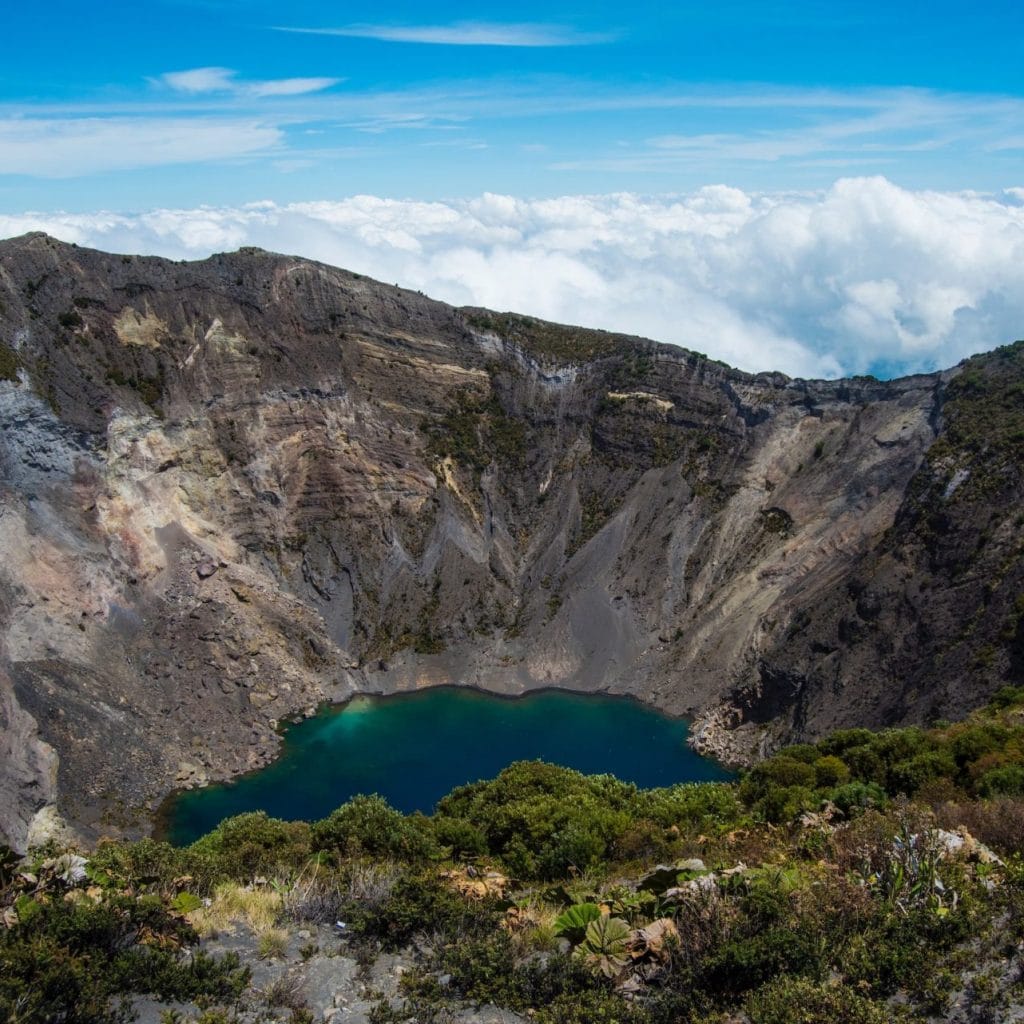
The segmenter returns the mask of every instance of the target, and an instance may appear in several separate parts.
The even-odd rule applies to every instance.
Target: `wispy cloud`
[[[302,77],[247,81],[230,68],[212,66],[168,72],[149,81],[157,87],[124,100],[57,104],[0,104],[0,125],[6,124],[16,150],[0,152],[0,172],[72,177],[98,166],[139,167],[182,161],[177,152],[189,149],[183,122],[195,118],[198,160],[216,159],[220,148],[206,126],[228,123],[227,151],[260,152],[266,146],[245,140],[273,138],[274,159],[328,160],[331,149],[352,147],[355,135],[389,140],[392,157],[413,133],[423,142],[463,131],[496,150],[517,126],[536,120],[548,134],[531,140],[547,147],[543,167],[535,157],[529,173],[550,172],[548,189],[561,172],[611,172],[637,176],[688,175],[678,188],[754,172],[772,178],[778,168],[850,167],[866,173],[898,174],[905,180],[929,180],[922,171],[943,163],[949,168],[989,153],[988,164],[1008,167],[1009,182],[992,173],[987,181],[1007,184],[1018,178],[1009,156],[1021,146],[1024,100],[1012,97],[961,94],[909,89],[824,90],[741,86],[719,87],[666,83],[657,88],[612,88],[561,76],[467,80],[389,91],[354,88],[331,90],[338,78]],[[57,167],[46,148],[31,140],[51,137],[54,147],[86,148],[89,133],[99,139],[118,138],[125,151]],[[155,145],[149,154],[138,153],[161,129],[146,127],[136,143],[127,128],[132,124],[148,125],[164,117],[177,145]],[[574,118],[601,113],[604,130],[588,134],[583,148]],[[324,136],[320,154],[295,151],[312,131]],[[824,185],[828,179],[809,172],[799,185]]]
[[[410,112],[411,113],[387,113],[374,117],[364,117],[347,123],[343,126],[363,133],[377,135],[398,129],[423,130],[437,130],[450,131],[459,127],[459,123],[469,119],[452,115],[434,115]]]
[[[318,28],[275,26],[276,31],[307,34],[361,38],[390,42],[458,46],[480,46],[537,48],[583,46],[610,42],[617,37],[611,33],[582,32],[568,26],[542,23],[502,23],[471,21],[462,21],[443,25],[414,25],[356,24],[335,28]]]
[[[160,81],[167,86],[176,91],[188,94],[200,94],[232,90],[236,86],[232,80],[235,74],[231,69],[220,67],[204,67],[167,73],[160,76]]]
[[[322,91],[339,83],[342,79],[323,77],[300,77],[294,78],[254,82],[243,86],[244,91],[253,96],[258,97],[303,95]]]
[[[852,90],[844,94],[784,92],[759,96],[740,93],[678,98],[681,106],[739,112],[771,108],[774,114],[744,121],[741,130],[666,134],[643,139],[624,153],[611,151],[580,160],[561,161],[552,166],[557,170],[670,171],[693,165],[751,164],[798,160],[805,166],[811,161],[884,162],[900,155],[934,152],[962,145],[981,145],[992,151],[1013,148],[1007,133],[1024,120],[1024,101],[1002,97],[983,97],[906,89]]]
[[[0,174],[19,174],[50,178],[68,178],[110,171],[229,159],[274,149],[282,141],[283,133],[278,127],[252,120],[192,117],[188,118],[160,118],[0,119]]]
[[[258,98],[267,97],[296,96],[319,92],[338,84],[342,79],[323,77],[300,77],[269,80],[239,81],[235,70],[215,66],[165,73],[154,81],[180,93],[195,96],[218,93],[230,93],[237,96]]]

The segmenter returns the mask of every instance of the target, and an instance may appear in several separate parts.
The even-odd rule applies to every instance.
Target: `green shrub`
[[[603,859],[612,835],[622,833],[618,821],[615,828],[603,830],[600,822],[574,820],[568,822],[554,833],[540,851],[536,862],[538,875],[548,878],[564,877],[574,871],[583,872],[596,865]]]
[[[379,941],[385,949],[396,950],[407,944],[417,933],[426,931],[439,936],[445,941],[464,941],[471,936],[484,937],[495,930],[504,908],[493,898],[471,901],[458,894],[432,871],[420,871],[403,875],[377,904],[354,903],[346,911],[347,919],[354,934]]]
[[[845,752],[858,747],[871,746],[874,742],[877,734],[866,728],[852,728],[854,729],[837,730],[819,744],[818,749],[824,754],[833,754],[839,756],[845,760]]]
[[[845,783],[849,780],[850,772],[846,764],[838,757],[834,755],[825,755],[816,759],[813,763],[815,775],[815,785],[819,788],[832,788]]]
[[[218,875],[239,881],[246,881],[257,875],[268,875],[281,870],[288,871],[301,865],[310,853],[310,826],[303,822],[287,822],[271,818],[264,812],[252,812],[226,819],[210,833],[195,842],[189,849],[189,853],[201,863],[205,861]]]
[[[958,731],[952,740],[951,752],[957,764],[963,768],[987,754],[1000,751],[1005,745],[1011,734],[1007,728],[995,722],[986,722],[969,726]]]
[[[847,986],[841,984],[821,983],[802,978],[783,977],[773,981],[749,997],[746,1008],[752,1024],[859,1024],[887,1024],[890,1018],[883,1008],[874,1004]]]
[[[479,857],[487,853],[487,840],[480,828],[466,819],[437,817],[431,821],[434,838],[440,846],[449,849],[452,857],[459,858]]]
[[[115,878],[134,886],[153,884],[161,887],[170,885],[174,878],[190,873],[187,853],[168,844],[147,838],[131,843],[108,840],[101,840],[90,858],[88,869],[94,879],[104,875],[107,880]]]
[[[34,913],[21,918],[17,927],[0,931],[0,1020],[57,1020],[71,1024],[121,1021],[124,1013],[115,998],[133,993],[148,993],[162,1000],[190,1001],[202,996],[221,1002],[235,1001],[248,981],[248,970],[240,966],[236,955],[215,959],[202,952],[189,956],[177,953],[178,946],[196,941],[195,933],[184,921],[170,913],[157,896],[139,897],[110,893],[98,903],[87,897],[71,902],[59,898],[34,901]],[[140,934],[154,937],[148,946],[137,945]]]
[[[501,857],[509,871],[519,878],[562,877],[572,868],[582,869],[604,858],[612,843],[631,826],[638,799],[636,787],[607,776],[588,777],[572,770],[538,762],[517,762],[502,771],[496,779],[460,787],[437,803],[437,818],[460,818],[472,821],[484,835],[490,853]]]
[[[781,753],[757,765],[746,774],[740,784],[739,791],[740,798],[749,806],[757,805],[767,797],[776,803],[776,794],[781,791],[797,787],[811,790],[816,784],[816,773],[814,767],[806,762]]]
[[[633,804],[639,817],[651,819],[663,827],[680,826],[697,826],[703,831],[714,831],[732,826],[740,820],[743,814],[743,805],[738,801],[736,785],[728,783],[691,783],[638,792],[635,796]]]
[[[920,753],[910,759],[896,764],[889,770],[889,792],[914,795],[925,784],[941,779],[954,779],[957,775],[957,766],[951,754],[943,750],[933,750]]]
[[[766,928],[753,934],[724,941],[701,965],[710,988],[720,994],[738,995],[760,986],[782,974],[819,976],[823,969],[817,937],[806,928],[780,926]]]
[[[987,771],[979,780],[976,786],[978,794],[983,797],[1004,796],[1019,796],[1024,794],[1024,765],[1007,765]]]
[[[888,802],[886,794],[882,787],[872,782],[853,781],[838,787],[831,793],[831,801],[842,811],[845,816],[850,817],[868,808],[881,808],[886,806]]]
[[[911,909],[908,913],[890,913],[879,907],[875,920],[850,939],[843,951],[840,967],[849,983],[876,997],[887,997],[903,988],[918,991],[933,974],[945,951],[971,937],[971,913],[962,906],[943,918],[926,908]]]
[[[379,857],[389,857],[410,861],[420,861],[438,854],[439,850],[426,820],[418,816],[406,817],[389,805],[381,796],[375,794],[369,796],[357,795],[310,828],[313,850],[335,851],[348,855],[368,854]]]
[[[849,748],[843,752],[842,757],[855,780],[884,786],[887,780],[887,771],[886,764],[872,742]]]
[[[614,993],[604,990],[590,990],[582,993],[563,994],[555,998],[550,1004],[539,1009],[533,1019],[538,1024],[647,1024],[650,1018],[643,1007],[628,1003]]]
[[[794,744],[784,748],[780,751],[778,756],[783,756],[787,758],[809,764],[813,764],[821,757],[821,752],[817,746],[813,744]]]
[[[480,937],[472,936],[447,945],[439,959],[439,969],[449,975],[451,988],[462,998],[475,1003],[487,1003],[520,1010],[526,1006],[522,972],[516,970],[516,954],[507,933],[501,930]]]
[[[1008,686],[1003,687],[994,694],[989,705],[995,709],[1004,710],[1024,704],[1024,686]],[[1024,596],[1016,598],[1015,613],[1019,619],[1024,613]]]
[[[792,821],[804,812],[817,809],[821,802],[820,797],[808,786],[791,786],[783,788],[767,788],[761,797],[754,805],[752,810],[756,818],[774,824],[786,823]]]

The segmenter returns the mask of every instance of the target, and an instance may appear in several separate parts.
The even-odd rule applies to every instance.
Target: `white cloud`
[[[256,97],[283,96],[290,96],[303,95],[324,90],[338,83],[341,79],[322,77],[308,77],[261,81],[248,84],[245,88],[248,93]]]
[[[222,67],[203,67],[189,70],[165,73],[161,77],[161,81],[173,90],[190,94],[198,94],[229,90],[234,88],[233,78],[236,72]]]
[[[1024,190],[997,195],[905,191],[883,178],[841,179],[825,192],[810,194],[759,194],[713,185],[688,195],[654,198],[625,194],[534,200],[488,194],[464,202],[432,203],[357,196],[338,201],[156,211],[130,216],[113,214],[0,216],[0,236],[42,229],[79,244],[182,258],[250,244],[311,257],[414,288],[456,304],[478,304],[562,321],[640,334],[690,347],[749,370],[780,369],[797,376],[834,376],[880,369],[907,372],[950,366],[966,355],[1024,336]]]
[[[338,83],[342,79],[323,77],[302,77],[270,80],[238,81],[234,70],[221,67],[204,67],[189,70],[164,73],[155,81],[175,91],[195,96],[211,93],[228,92],[240,96],[248,96],[256,98],[282,96],[296,96],[322,91]]]
[[[232,158],[270,149],[282,142],[283,134],[278,127],[253,120],[204,117],[178,118],[123,118],[38,119],[18,118],[0,119],[0,174],[22,174],[54,178],[67,178],[114,170],[131,169]]]
[[[791,162],[798,166],[853,166],[933,154],[963,145],[995,152],[1014,148],[1014,140],[1005,134],[1020,124],[1024,106],[1018,99],[951,94],[905,89],[857,90],[836,94],[813,90],[800,91],[767,89],[762,96],[739,93],[692,97],[692,103],[725,112],[745,109],[749,114],[768,105],[772,111],[734,131],[674,133],[653,136],[622,152],[608,151],[555,164],[557,170],[642,171],[676,171],[691,166]]]
[[[565,26],[540,23],[502,23],[462,21],[444,25],[409,25],[355,24],[338,28],[309,28],[278,26],[277,31],[296,33],[373,39],[380,41],[421,44],[464,46],[524,47],[529,48],[590,45],[612,41],[614,35],[599,33],[584,33]]]

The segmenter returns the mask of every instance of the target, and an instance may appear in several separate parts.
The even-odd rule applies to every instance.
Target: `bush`
[[[458,788],[438,803],[436,817],[469,819],[483,833],[489,853],[501,857],[509,871],[521,879],[563,877],[572,868],[584,869],[604,857],[608,849],[631,825],[639,799],[636,787],[607,776],[586,777],[578,772],[539,762],[514,762],[495,779]]]
[[[487,840],[480,828],[464,818],[435,818],[432,823],[434,837],[439,845],[449,849],[453,858],[469,858],[482,856],[487,853]]]
[[[1010,731],[999,724],[990,722],[968,726],[958,730],[953,739],[951,752],[958,766],[964,767],[987,754],[1000,751],[1010,737]]]
[[[994,694],[990,702],[990,706],[995,709],[1004,710],[1024,704],[1024,686],[1013,686],[1009,685],[1003,687]],[[1020,610],[1024,615],[1024,606]],[[1016,600],[1021,604],[1021,597]]]
[[[819,796],[808,786],[792,786],[785,788],[769,788],[752,808],[755,816],[761,820],[775,824],[786,823],[792,821],[803,812],[816,809],[821,803]]]
[[[845,783],[849,780],[850,774],[849,769],[841,759],[834,755],[826,755],[816,759],[813,763],[815,774],[815,783],[818,788],[832,788]]]
[[[893,793],[916,794],[925,784],[941,779],[951,779],[957,776],[957,766],[949,751],[932,750],[920,753],[911,759],[896,764],[889,772],[889,791]]]
[[[183,920],[169,913],[158,898],[109,894],[98,904],[88,897],[71,901],[61,899],[33,900],[33,913],[19,916],[22,921],[14,928],[0,931],[0,1018],[13,1020],[57,1020],[71,1024],[120,1021],[125,1017],[114,998],[132,993],[149,993],[162,1000],[192,1001],[202,995],[221,1002],[236,1000],[249,978],[234,955],[217,960],[201,952],[192,957],[179,955],[178,946],[195,941],[195,933]],[[137,945],[140,934],[151,937],[149,946]]]
[[[820,743],[817,748],[824,754],[833,754],[839,756],[845,760],[845,753],[852,749],[871,745],[874,741],[877,734],[865,728],[855,728],[836,731]]]
[[[949,802],[939,805],[936,814],[936,824],[940,827],[951,829],[966,827],[974,837],[1005,855],[1020,854],[1024,849],[1024,800],[1010,797],[1001,797],[989,800]]]
[[[762,985],[781,974],[820,974],[822,967],[817,937],[802,927],[777,926],[766,928],[753,934],[728,940],[716,949],[705,961],[702,968],[709,986],[719,994],[734,996]]]
[[[854,781],[836,788],[831,795],[831,800],[847,818],[869,808],[881,808],[887,806],[888,800],[885,792],[877,783]]]
[[[198,863],[219,876],[245,882],[257,875],[268,875],[280,871],[287,873],[301,865],[310,856],[310,826],[303,822],[287,822],[271,818],[264,812],[252,812],[226,819],[214,830],[192,844],[188,851]]]
[[[753,1024],[857,1024],[887,1024],[889,1018],[882,1008],[872,1003],[847,986],[839,984],[825,984],[802,978],[789,978],[783,977],[772,982],[753,994],[747,1002],[747,1011]]]
[[[358,795],[311,827],[312,849],[339,852],[350,856],[364,854],[380,857],[389,857],[418,862],[440,853],[427,821],[419,816],[406,817],[389,805],[381,796],[375,794],[368,796]]]
[[[494,931],[504,910],[495,899],[470,901],[458,894],[434,873],[427,871],[407,874],[396,880],[387,893],[375,906],[355,901],[346,908],[347,919],[354,934],[379,941],[385,949],[396,950],[409,943],[415,934],[423,932],[438,936],[442,942],[463,941],[473,936],[484,937]]]
[[[188,857],[186,852],[175,848],[164,842],[146,839],[131,843],[102,839],[99,843],[89,862],[90,875],[94,878],[116,878],[131,886],[155,885],[162,889],[171,887],[175,878],[190,873],[191,865],[187,865]]]
[[[709,832],[727,828],[737,822],[742,816],[743,808],[737,797],[736,785],[728,783],[702,783],[698,784],[678,784],[670,787],[638,792],[633,802],[638,817],[651,819],[666,828],[673,826],[694,826]]]
[[[1004,796],[1019,796],[1024,795],[1024,765],[1006,765],[989,771],[983,775],[976,785],[977,792],[983,797]]]
[[[643,1007],[628,1003],[614,993],[603,990],[591,990],[583,993],[564,994],[557,997],[549,1005],[539,1009],[533,1019],[538,1024],[645,1024],[650,1019]]]
[[[775,756],[751,769],[740,784],[740,797],[750,806],[762,797],[771,789],[797,787],[813,788],[816,783],[816,775],[814,767],[805,761],[795,759],[784,753]]]

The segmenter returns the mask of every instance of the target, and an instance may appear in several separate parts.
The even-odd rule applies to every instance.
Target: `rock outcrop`
[[[33,234],[0,243],[0,830],[17,846],[38,809],[50,804],[85,834],[140,831],[170,788],[226,777],[262,764],[275,753],[277,722],[358,691],[385,692],[453,681],[512,694],[548,685],[634,694],[664,709],[694,716],[701,747],[739,761],[780,743],[845,724],[879,725],[957,714],[1020,675],[1024,642],[1021,499],[1023,347],[1009,347],[945,373],[894,380],[807,381],[738,372],[695,353],[638,339],[448,305],[315,262],[248,249],[193,264],[92,252]],[[972,433],[979,408],[996,419]]]

